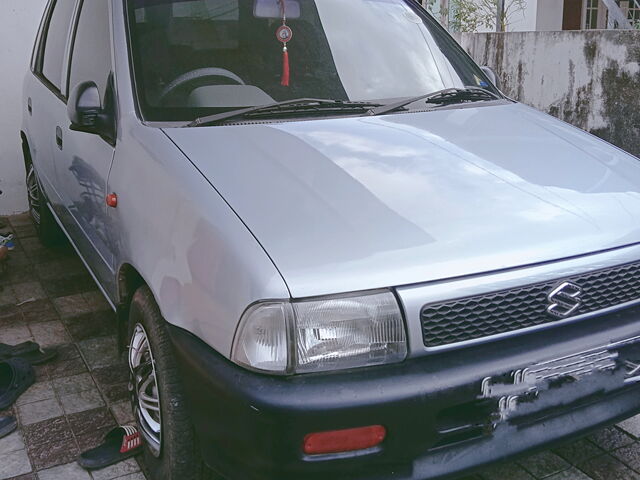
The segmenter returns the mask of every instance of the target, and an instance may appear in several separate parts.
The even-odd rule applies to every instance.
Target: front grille
[[[556,322],[562,320],[548,314],[546,310],[548,306],[547,296],[555,286],[566,280],[582,287],[582,304],[571,316],[585,314],[640,299],[640,262],[624,265],[542,283],[423,306],[421,315],[424,343],[426,347],[439,347],[515,331],[526,328]]]

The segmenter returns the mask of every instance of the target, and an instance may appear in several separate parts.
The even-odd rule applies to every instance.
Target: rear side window
[[[110,29],[108,1],[103,0],[84,0],[75,37],[71,59],[71,66],[69,86],[70,92],[79,84],[90,80],[96,83],[104,101],[109,82],[109,77],[112,70]]]
[[[75,5],[75,0],[57,0],[54,5],[46,36],[44,51],[44,56],[42,66],[42,75],[59,91],[61,90],[63,66],[70,25]]]

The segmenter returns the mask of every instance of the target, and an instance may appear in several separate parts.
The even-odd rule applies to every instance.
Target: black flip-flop
[[[39,365],[49,361],[56,357],[57,353],[54,349],[42,349],[39,344],[31,341],[28,341],[14,346],[5,344],[0,344],[0,361],[9,359],[10,358],[21,358],[33,365]]]
[[[10,357],[19,355],[25,353],[39,350],[40,346],[36,343],[32,341],[27,341],[16,345],[11,345],[0,343],[0,357]]]
[[[0,438],[4,437],[16,430],[17,426],[17,420],[13,417],[0,416]]]
[[[100,469],[112,465],[141,453],[142,442],[142,438],[136,427],[131,425],[119,426],[107,433],[102,444],[94,449],[88,450],[79,455],[77,462],[81,467],[90,470]]]
[[[11,358],[0,363],[0,410],[3,410],[11,406],[21,394],[25,392],[35,381],[35,373],[30,363],[23,359],[19,358]]]

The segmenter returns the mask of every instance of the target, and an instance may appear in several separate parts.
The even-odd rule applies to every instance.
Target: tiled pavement
[[[78,453],[99,444],[105,433],[118,424],[129,422],[132,418],[127,396],[127,368],[117,353],[115,316],[70,246],[46,250],[38,241],[29,219],[25,216],[10,217],[11,230],[18,236],[17,249],[11,252],[6,273],[0,272],[0,343],[14,344],[32,339],[44,346],[56,346],[59,352],[57,360],[36,368],[37,382],[7,411],[1,411],[0,415],[16,415],[20,430],[0,440],[0,479],[27,480],[145,480],[135,458],[90,474],[74,464]]]
[[[0,441],[0,480],[112,480],[144,480],[138,463],[133,459],[109,468],[89,474],[75,465],[74,461],[79,451],[95,446],[107,431],[118,423],[124,423],[132,420],[126,390],[127,370],[117,353],[114,316],[80,261],[68,246],[54,249],[44,249],[35,237],[35,232],[27,216],[10,217],[11,229],[18,235],[17,249],[10,255],[8,272],[0,273],[0,342],[13,344],[32,339],[46,346],[57,345],[59,357],[50,364],[36,368],[37,383],[28,390],[9,411],[0,413],[17,415],[20,426],[18,431]],[[640,415],[570,444],[507,464],[491,468],[463,480],[640,480]]]

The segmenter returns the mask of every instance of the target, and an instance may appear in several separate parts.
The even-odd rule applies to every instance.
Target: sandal
[[[0,343],[0,361],[6,360],[10,358],[21,358],[33,365],[39,365],[52,359],[58,354],[54,349],[42,349],[36,342],[28,341],[14,346]]]
[[[4,437],[16,430],[17,426],[17,420],[13,417],[0,416],[0,438]]]
[[[77,463],[82,467],[89,470],[100,469],[114,464],[141,453],[142,442],[142,438],[136,427],[131,425],[119,426],[107,433],[102,444],[94,449],[88,450],[80,454]]]
[[[12,358],[0,363],[0,410],[3,410],[11,406],[21,394],[25,392],[35,381],[35,374],[32,367],[26,360],[19,358]]]

